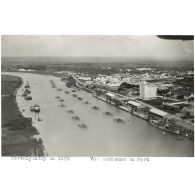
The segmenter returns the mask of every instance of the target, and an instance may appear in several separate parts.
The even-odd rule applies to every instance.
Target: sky
[[[89,36],[75,35],[71,36],[65,35],[44,35],[40,36],[36,35],[3,35],[1,38],[1,53],[3,57],[31,57],[35,56],[68,57],[116,57],[143,58],[151,59],[156,60],[189,60],[193,61],[194,48],[194,41],[170,40],[161,39],[156,36],[131,36],[133,35],[125,36],[101,36],[97,35]]]

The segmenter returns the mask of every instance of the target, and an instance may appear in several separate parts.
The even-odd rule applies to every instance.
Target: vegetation
[[[15,93],[17,89],[22,83],[22,82],[21,78],[13,76],[8,76],[2,75],[2,108],[1,112],[2,120],[2,156],[43,156],[44,154],[44,148],[42,142],[41,142],[35,138],[33,138],[33,135],[37,135],[38,133],[37,129],[36,128],[32,126],[32,119],[23,117],[18,108],[16,101]]]

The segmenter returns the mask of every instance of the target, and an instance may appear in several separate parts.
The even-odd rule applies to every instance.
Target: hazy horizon
[[[1,54],[3,58],[12,57],[28,57],[43,58],[50,57],[55,58],[74,59],[89,59],[93,60],[98,59],[122,59],[126,61],[140,60],[165,61],[193,61],[194,57],[194,41],[171,40],[167,40],[161,39],[156,36],[151,35],[147,36],[142,35],[138,36],[127,35],[123,36],[117,35],[118,36],[108,35],[105,36],[101,35],[55,35],[44,35],[40,36],[36,35],[2,35],[1,38]]]
[[[193,66],[194,62],[189,60],[169,61],[161,60],[157,60],[137,58],[131,59],[123,57],[91,57],[93,56],[87,57],[88,56],[82,57],[53,57],[49,56],[43,57],[44,56],[38,57],[32,56],[34,57],[29,57],[25,56],[27,57],[2,57],[1,61],[2,65],[47,65],[65,65],[63,66],[70,65],[80,65],[78,64],[93,65],[100,64],[106,66],[116,66],[123,65],[129,67],[131,67],[135,65],[138,66],[148,65],[152,66],[156,66],[156,65],[169,67],[172,66],[176,67],[189,66]]]

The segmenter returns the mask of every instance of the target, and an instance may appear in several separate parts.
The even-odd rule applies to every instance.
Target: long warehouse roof
[[[158,115],[163,117],[169,113],[163,111],[156,108],[153,108],[149,111],[151,112]]]

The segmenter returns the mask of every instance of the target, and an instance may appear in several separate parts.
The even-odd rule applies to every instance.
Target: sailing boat
[[[30,88],[30,87],[28,80],[25,86],[25,88]]]

